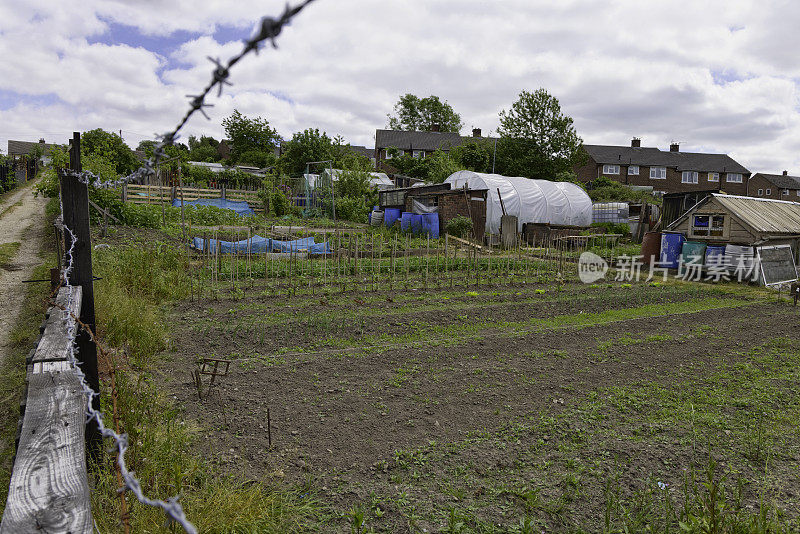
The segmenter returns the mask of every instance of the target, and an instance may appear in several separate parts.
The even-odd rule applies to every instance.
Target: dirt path
[[[46,198],[33,196],[33,182],[15,192],[0,203],[0,244],[6,243],[19,242],[21,246],[15,256],[7,263],[0,266],[0,298],[3,302],[0,306],[0,362],[7,356],[9,348],[9,334],[20,311],[24,297],[22,281],[30,276],[34,268],[41,263],[39,252],[44,229],[40,224],[46,202]]]

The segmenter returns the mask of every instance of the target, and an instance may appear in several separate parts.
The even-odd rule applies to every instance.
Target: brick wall
[[[629,165],[620,164],[620,173],[615,175],[603,174],[603,165],[590,160],[588,164],[573,169],[581,181],[586,182],[594,179],[598,176],[606,176],[611,179],[627,185],[646,186],[651,186],[657,191],[663,191],[668,193],[698,191],[717,189],[733,195],[746,195],[749,175],[743,174],[742,183],[727,183],[725,173],[720,173],[718,182],[708,180],[709,172],[698,172],[698,182],[694,184],[682,183],[682,172],[674,168],[666,167],[666,179],[650,179],[650,166],[639,166],[638,175],[628,174]],[[753,195],[752,184],[749,193]]]
[[[780,200],[784,200],[796,202],[800,202],[800,190],[796,189],[789,189],[789,195],[783,195],[784,189],[777,186],[762,176],[755,176],[750,180],[749,187],[749,196],[760,198],[766,198]],[[763,194],[758,194],[760,189]],[[769,194],[766,193],[769,189]]]

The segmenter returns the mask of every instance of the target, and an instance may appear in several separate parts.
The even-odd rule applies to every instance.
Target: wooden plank
[[[98,212],[102,214],[106,213],[107,210],[105,210],[99,206],[90,199],[89,198],[89,202],[91,206],[95,208]],[[118,224],[121,224],[121,221],[114,216],[108,212],[107,215]]]
[[[8,534],[52,532],[91,533],[93,528],[90,506],[84,444],[85,414],[85,397],[78,378],[72,369],[65,372],[47,372],[30,375],[25,414],[18,451],[11,478],[8,497],[0,528],[0,534]]]
[[[64,319],[69,313],[57,307],[50,307],[44,330],[31,362],[52,361],[58,359],[67,359],[66,351],[68,347],[65,336],[65,326]],[[82,302],[82,288],[78,286],[73,288],[73,296],[69,310],[75,316],[79,316]],[[55,301],[59,306],[66,307],[69,288],[61,288]]]

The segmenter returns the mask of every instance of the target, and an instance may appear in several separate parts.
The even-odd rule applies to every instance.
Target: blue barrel
[[[411,212],[402,212],[401,217],[401,230],[406,232],[411,230],[412,214]]]
[[[683,234],[675,232],[662,232],[661,247],[659,259],[660,266],[674,269],[678,268],[683,243],[686,240]]]
[[[706,249],[705,258],[705,265],[710,266],[710,265],[717,266],[721,267],[725,265],[725,255],[726,245],[708,245]]]
[[[384,214],[384,223],[386,227],[392,227],[396,221],[400,218],[401,214],[401,210],[397,208],[386,208]]]
[[[417,234],[421,231],[422,219],[422,214],[412,214],[411,221],[411,229],[413,234]]]
[[[422,233],[430,235],[431,238],[439,238],[439,218],[438,213],[428,213],[422,215]]]

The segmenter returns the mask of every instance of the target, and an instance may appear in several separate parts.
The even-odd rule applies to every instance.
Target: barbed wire
[[[206,103],[206,99],[214,88],[218,88],[217,97],[221,97],[224,86],[233,84],[229,81],[231,68],[250,52],[258,53],[263,42],[269,41],[273,48],[277,48],[276,39],[293,18],[315,0],[305,0],[294,7],[287,5],[281,15],[277,18],[266,16],[261,18],[254,35],[250,39],[245,39],[242,51],[232,57],[225,63],[218,58],[206,57],[214,66],[211,79],[198,95],[186,95],[190,98],[189,108],[175,128],[164,134],[156,135],[162,140],[153,147],[153,156],[144,161],[144,165],[127,176],[114,180],[104,180],[90,171],[79,172],[67,169],[66,174],[77,177],[82,183],[89,184],[99,188],[113,188],[140,178],[156,174],[155,170],[160,161],[167,157],[166,148],[175,144],[181,130],[192,116],[198,112],[210,120],[204,109],[214,105]]]
[[[106,182],[90,171],[61,170],[63,174],[75,177],[84,184],[100,188],[117,187],[125,183],[154,174],[156,166],[166,155],[166,147],[175,144],[181,130],[192,115],[199,112],[209,119],[203,108],[211,106],[204,101],[211,91],[217,86],[219,97],[225,85],[229,85],[230,69],[250,52],[258,52],[261,43],[268,41],[277,49],[275,40],[285,26],[306,6],[315,0],[306,0],[291,8],[288,4],[279,18],[262,17],[254,36],[244,41],[243,50],[223,64],[219,59],[208,58],[215,66],[210,83],[197,95],[192,95],[189,109],[173,130],[160,136],[161,140],[154,148],[153,156],[145,161],[144,165],[126,177]],[[67,351],[68,359],[78,378],[87,400],[87,422],[95,421],[102,437],[113,440],[112,450],[116,449],[116,458],[124,484],[120,491],[129,491],[144,505],[163,509],[169,521],[177,523],[189,534],[197,534],[197,529],[187,518],[177,496],[162,500],[147,497],[133,471],[128,470],[125,458],[129,445],[127,434],[121,434],[105,425],[102,412],[93,408],[93,401],[99,394],[90,387],[77,359],[76,340],[80,324],[96,343],[93,331],[70,313],[64,315],[64,323],[67,335]],[[65,264],[61,271],[61,285],[67,289],[66,303],[60,308],[70,310],[75,300],[75,287],[68,280],[74,268],[74,251],[77,239],[73,231],[63,223],[63,205],[60,214],[56,221],[56,226],[70,237],[70,247],[65,253]]]

